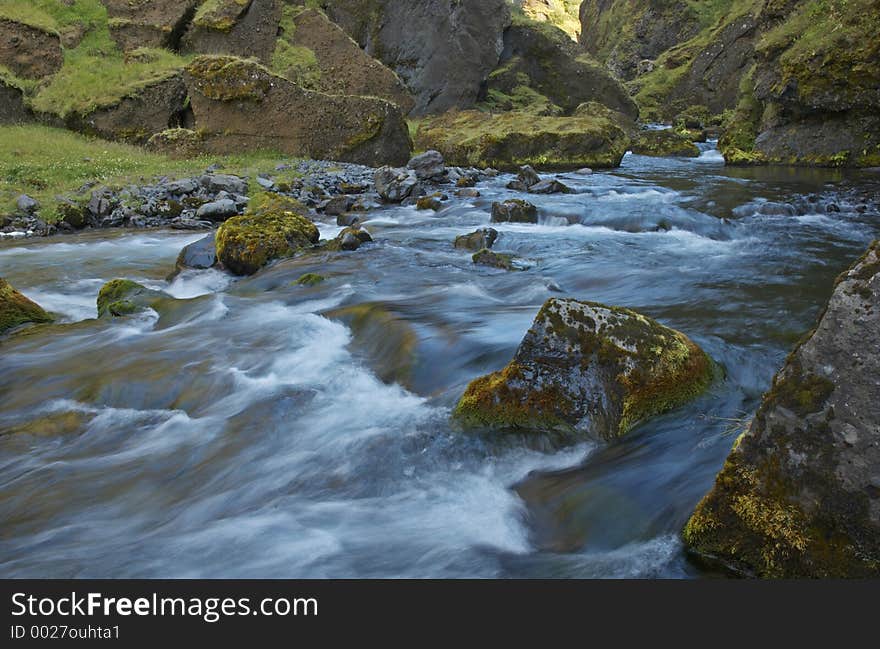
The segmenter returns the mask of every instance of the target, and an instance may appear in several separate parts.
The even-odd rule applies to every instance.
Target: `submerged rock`
[[[224,268],[237,275],[251,275],[273,260],[292,256],[302,249],[316,245],[319,239],[319,232],[315,225],[303,215],[304,207],[296,201],[276,194],[262,194],[252,200],[243,216],[231,217],[216,232],[217,259]]]
[[[45,323],[50,322],[54,319],[37,304],[16,290],[5,280],[0,277],[0,334],[25,323]]]
[[[486,249],[491,249],[498,237],[498,231],[492,228],[482,228],[472,233],[456,237],[454,244],[454,248],[469,250],[477,252]]]
[[[683,539],[692,553],[746,574],[772,578],[879,577],[880,573],[880,404],[877,398],[880,369],[880,242],[875,241],[865,255],[848,271],[841,275],[816,329],[794,350],[773,382],[747,432],[738,439],[712,489],[699,504],[684,530]]]
[[[509,271],[519,270],[515,263],[512,255],[508,254],[494,252],[485,248],[472,255],[473,264],[486,266]]]
[[[110,317],[122,317],[142,312],[150,308],[158,301],[166,297],[163,293],[149,289],[133,281],[124,279],[115,279],[105,284],[101,289],[97,298],[97,310],[99,318]]]
[[[478,379],[471,383],[455,409],[454,418],[467,428],[518,429],[540,432],[557,432],[611,439],[621,436],[643,420],[676,407],[700,394],[710,384],[713,374],[713,364],[707,355],[685,335],[631,310],[588,302],[554,298],[545,303],[509,365],[500,371]]]
[[[306,273],[298,278],[296,282],[297,285],[309,287],[315,286],[327,280],[324,276],[314,273]]]
[[[493,203],[491,219],[493,223],[511,222],[536,224],[538,221],[538,216],[537,207],[526,201],[519,199],[511,199],[506,201]]]

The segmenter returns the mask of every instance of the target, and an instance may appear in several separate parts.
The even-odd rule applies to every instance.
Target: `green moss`
[[[310,287],[324,282],[326,278],[321,275],[313,273],[308,273],[301,276],[296,282],[297,285]]]
[[[0,278],[0,335],[10,329],[25,323],[45,323],[50,322],[54,319],[38,305],[17,291],[4,279]]]
[[[254,60],[228,56],[199,56],[185,68],[195,83],[195,88],[207,98],[219,101],[251,101],[258,102],[263,100],[271,87],[272,73]]]
[[[199,27],[211,30],[226,32],[230,31],[250,4],[252,0],[205,0],[200,6],[193,19],[193,24]]]
[[[314,224],[303,215],[305,208],[295,200],[276,194],[263,193],[254,197],[244,215],[228,219],[216,232],[217,258],[226,269],[238,275],[251,275],[273,260],[292,256],[301,249],[313,246],[319,239],[319,233]]]
[[[111,316],[118,317],[132,314],[140,310],[141,306],[132,299],[135,295],[146,291],[145,287],[131,280],[115,279],[105,284],[101,289],[97,298],[97,309],[99,317]]]
[[[678,156],[683,157],[698,157],[700,152],[697,146],[690,140],[671,130],[658,131],[643,131],[631,146],[632,152],[641,155],[660,157]]]
[[[449,164],[460,166],[489,166],[502,169],[514,170],[526,164],[544,168],[578,168],[582,167],[603,168],[618,166],[629,144],[627,134],[606,115],[567,117],[540,117],[524,112],[490,114],[477,111],[463,111],[425,119],[421,122],[416,139],[416,147],[421,150],[435,149],[441,152]]]
[[[472,255],[472,260],[474,264],[488,266],[504,270],[510,271],[519,270],[514,263],[514,259],[512,255],[494,252],[485,248]]]

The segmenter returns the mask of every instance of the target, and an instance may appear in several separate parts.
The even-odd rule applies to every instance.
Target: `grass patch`
[[[16,198],[24,192],[41,203],[40,217],[49,222],[57,221],[56,196],[74,192],[88,182],[96,181],[106,185],[144,184],[161,176],[176,178],[196,175],[212,164],[221,164],[224,173],[253,177],[259,172],[272,172],[278,181],[285,182],[297,176],[296,172],[273,172],[276,165],[280,160],[290,161],[289,157],[274,151],[222,156],[200,156],[189,159],[172,159],[164,155],[148,152],[141,148],[89,138],[61,129],[30,125],[26,126],[0,126],[0,214],[13,212]]]

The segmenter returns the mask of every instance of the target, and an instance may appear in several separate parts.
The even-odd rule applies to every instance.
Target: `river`
[[[678,534],[793,345],[813,326],[835,279],[880,233],[880,172],[725,168],[718,152],[706,145],[700,159],[657,159],[628,155],[619,169],[587,176],[559,174],[578,193],[528,198],[542,210],[539,225],[501,224],[495,250],[513,253],[532,267],[524,273],[477,267],[451,241],[487,223],[492,201],[517,196],[505,188],[509,175],[479,186],[481,198],[452,201],[438,214],[394,205],[372,212],[366,224],[377,242],[358,251],[283,261],[250,278],[236,280],[218,271],[187,271],[170,283],[165,280],[181,247],[205,235],[167,231],[108,231],[0,243],[0,276],[62,319],[0,341],[0,573],[5,577],[337,578],[344,577],[712,577],[687,561]],[[447,417],[470,380],[506,365],[544,300],[563,295],[634,308],[690,335],[724,368],[725,375],[703,398],[640,426],[617,443],[559,447],[541,438],[479,436],[451,430]],[[118,277],[133,279],[178,297],[157,312],[122,321],[95,320],[95,297],[103,282]],[[358,334],[338,316],[340,307],[381,305],[386,319]],[[305,272],[321,272],[328,280],[310,289],[294,283]],[[390,359],[410,335],[413,357]],[[325,238],[341,230],[329,219],[318,224]]]

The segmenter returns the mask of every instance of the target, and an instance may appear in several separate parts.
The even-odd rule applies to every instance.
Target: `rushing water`
[[[750,417],[788,351],[813,324],[835,279],[880,232],[876,198],[880,173],[726,169],[715,150],[696,160],[626,158],[620,169],[587,177],[561,175],[579,193],[531,198],[543,211],[540,225],[501,225],[496,251],[512,252],[532,265],[527,272],[513,273],[472,266],[469,255],[451,248],[455,236],[488,224],[491,201],[511,196],[504,176],[481,188],[482,198],[453,202],[437,215],[405,207],[382,208],[366,223],[378,242],[353,253],[281,262],[250,279],[235,280],[217,271],[186,272],[170,284],[164,280],[182,246],[203,236],[170,232],[103,232],[0,244],[0,276],[62,318],[61,324],[33,329],[0,341],[0,574],[8,577],[682,577],[702,574],[686,560],[677,533],[721,466],[739,427]],[[640,427],[618,443],[555,447],[545,440],[470,436],[450,430],[448,414],[470,379],[506,365],[543,301],[557,294],[633,307],[689,334],[725,368],[727,376],[700,399]],[[94,320],[94,298],[103,281],[129,277],[178,297],[156,313],[116,323]],[[378,302],[404,326],[381,326],[359,336],[338,315],[339,307]],[[408,327],[416,338],[413,360],[397,382],[379,380],[393,363],[376,351],[399,347]],[[329,280],[311,289],[293,285],[301,273],[322,272]],[[339,230],[328,221],[320,226],[325,237]]]

